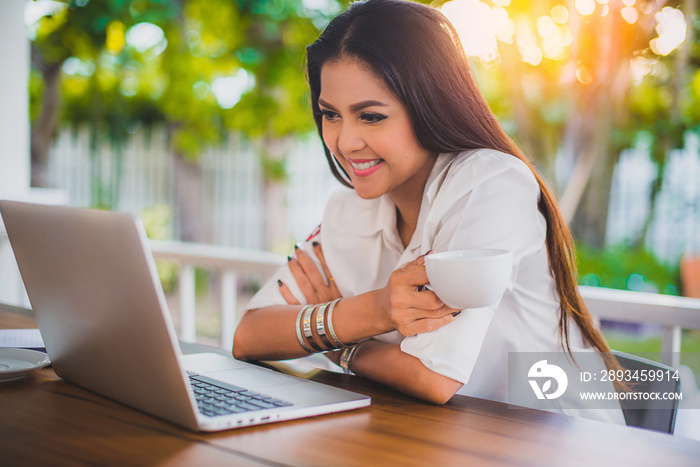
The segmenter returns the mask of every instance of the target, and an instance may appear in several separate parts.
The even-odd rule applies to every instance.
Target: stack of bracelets
[[[341,354],[340,365],[346,374],[352,374],[351,366],[352,360],[357,349],[363,341],[355,342],[348,344],[343,344],[338,338],[333,327],[332,318],[333,311],[336,305],[341,300],[340,298],[331,302],[313,305],[307,305],[301,308],[297,316],[296,325],[296,332],[299,343],[304,350],[309,353],[330,351],[331,350],[343,349]],[[315,323],[315,329],[318,335],[318,340],[311,330]]]

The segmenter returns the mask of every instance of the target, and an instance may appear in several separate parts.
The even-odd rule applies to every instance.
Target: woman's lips
[[[351,167],[353,174],[360,177],[365,177],[370,175],[377,171],[385,160],[377,158],[379,159],[347,159]]]

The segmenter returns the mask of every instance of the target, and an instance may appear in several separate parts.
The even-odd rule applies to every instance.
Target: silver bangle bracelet
[[[311,316],[313,312],[317,305],[311,305],[306,310],[302,319],[303,331],[309,346],[316,352],[320,352],[323,350],[316,342],[313,335],[312,331],[311,320]]]
[[[296,323],[296,332],[299,342],[301,346],[305,351],[309,353],[313,353],[312,349],[308,347],[308,346],[304,341],[301,331],[301,324],[302,316],[307,309],[313,305],[307,305],[302,307],[299,312],[297,316]]]
[[[363,341],[350,347],[346,347],[341,353],[340,360],[340,365],[343,370],[345,374],[351,375],[355,373],[352,370],[352,361],[358,348],[366,341]]]
[[[316,323],[316,330],[321,342],[326,349],[326,350],[330,350],[334,348],[330,341],[326,336],[325,321],[325,313],[330,303],[325,303],[318,308],[315,319]]]
[[[335,332],[333,325],[332,317],[333,311],[336,305],[341,299],[339,298],[330,303],[327,309],[327,315],[326,322],[333,346],[336,348],[342,348],[346,347],[338,338]]]

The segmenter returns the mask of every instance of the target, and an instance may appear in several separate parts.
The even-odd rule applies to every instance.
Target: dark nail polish
[[[296,250],[300,247],[299,246],[295,244],[294,247],[295,251]]]
[[[453,317],[457,317],[462,311],[461,310],[453,313],[452,314]]]
[[[320,244],[316,241],[313,241],[312,244],[313,247],[315,247],[319,245]]]
[[[287,261],[291,261],[292,260],[291,256],[288,256],[287,259]]]
[[[284,284],[283,283],[282,281],[278,279],[278,280],[277,282],[279,287],[280,287]]]

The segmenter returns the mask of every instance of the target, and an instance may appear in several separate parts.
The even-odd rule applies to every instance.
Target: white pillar
[[[234,333],[238,322],[237,307],[237,276],[235,270],[228,269],[221,272],[220,276],[221,278],[221,347],[227,350],[232,350]]]
[[[30,47],[25,29],[24,16],[25,0],[3,0],[0,4],[0,71],[0,133],[0,140],[2,147],[0,151],[0,198],[25,198],[30,186],[29,102],[28,83],[30,64]]]
[[[196,318],[195,313],[196,301],[195,278],[195,270],[193,264],[184,263],[181,267],[179,279],[180,305],[180,339],[186,342],[196,342]]]
[[[0,198],[26,199],[30,185],[29,101],[28,82],[30,63],[30,48],[25,29],[24,16],[25,0],[2,0],[0,4]],[[16,305],[27,305],[24,291],[13,255],[4,228],[4,224],[0,221],[0,301]]]

